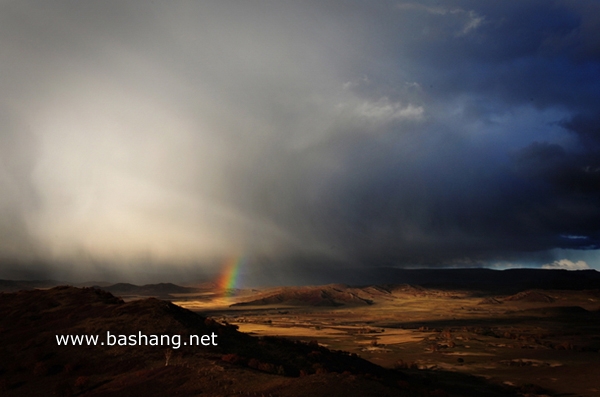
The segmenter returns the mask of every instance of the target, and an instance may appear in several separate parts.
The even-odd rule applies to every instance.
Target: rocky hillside
[[[429,392],[446,393],[437,395],[467,395],[465,378],[461,380],[462,387],[437,384],[427,375],[386,370],[356,356],[337,351],[331,351],[315,343],[305,343],[277,338],[257,338],[238,332],[234,326],[219,323],[177,306],[154,298],[125,302],[107,292],[93,288],[56,287],[48,290],[21,291],[16,293],[0,293],[0,390],[3,396],[129,396],[133,395],[158,396],[171,395],[186,396],[241,395],[262,396],[336,396],[433,395]],[[114,335],[181,335],[181,345],[178,349],[173,346],[122,346],[116,345],[76,346],[58,346],[56,335],[99,335],[99,343],[106,341],[107,331]],[[215,335],[217,346],[182,346],[190,335]],[[478,395],[505,395],[506,390],[497,390],[488,385],[480,386],[485,392]]]

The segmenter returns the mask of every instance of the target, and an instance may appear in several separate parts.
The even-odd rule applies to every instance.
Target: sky
[[[594,0],[489,2],[460,0],[434,1],[261,1],[20,1],[0,0],[0,278],[23,278],[152,280],[200,275],[238,257],[252,269],[278,273],[308,265],[329,272],[350,267],[455,267],[600,269],[600,2]]]

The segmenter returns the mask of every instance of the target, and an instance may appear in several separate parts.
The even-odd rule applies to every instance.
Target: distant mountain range
[[[517,269],[497,270],[480,268],[474,269],[406,269],[378,268],[368,272],[361,271],[362,276],[372,284],[391,283],[404,283],[412,285],[417,285],[428,288],[449,289],[481,290],[500,293],[513,293],[527,289],[593,289],[600,288],[600,272],[593,270],[584,270],[572,271],[552,269]]]
[[[439,289],[451,289],[478,290],[496,293],[514,293],[528,289],[600,289],[600,272],[593,270],[580,270],[576,271],[536,269],[519,269],[497,270],[477,268],[473,269],[429,269],[361,268],[359,269],[345,269],[339,272],[338,279],[312,284],[343,283],[350,285],[361,286],[391,284],[404,284]],[[88,282],[73,284],[78,287],[95,286],[118,295],[159,296],[165,297],[171,294],[195,293],[207,290],[214,290],[216,286],[207,284],[202,287],[189,287],[168,283],[148,284],[139,286],[127,283]],[[70,284],[55,280],[38,280],[34,281],[18,280],[0,280],[0,291],[8,292],[22,290],[41,289]]]

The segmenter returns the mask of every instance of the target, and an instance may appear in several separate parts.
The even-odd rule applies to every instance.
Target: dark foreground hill
[[[488,396],[516,395],[513,391],[491,385],[475,378],[454,374],[386,370],[356,356],[327,349],[314,343],[303,343],[277,338],[257,338],[238,332],[234,326],[219,323],[167,302],[151,298],[126,303],[107,292],[92,288],[57,287],[52,289],[0,294],[0,395],[7,396],[229,396],[239,395],[262,396],[433,396],[473,395]],[[107,332],[113,335],[122,335],[139,337],[140,333],[151,339],[153,335],[181,336],[181,346],[130,346],[108,345]],[[98,346],[58,346],[56,335],[99,335]],[[182,346],[190,335],[207,335],[207,343],[214,334],[217,346]]]

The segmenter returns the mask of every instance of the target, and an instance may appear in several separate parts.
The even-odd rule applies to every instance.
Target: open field
[[[522,396],[522,387],[490,383],[485,379],[450,371],[424,371],[416,369],[394,369],[384,368],[348,352],[329,349],[314,342],[292,341],[286,338],[252,336],[238,331],[234,325],[220,323],[166,301],[153,298],[125,301],[101,289],[60,286],[48,289],[0,293],[0,336],[3,343],[0,347],[0,391],[3,396],[102,396],[125,397],[135,395],[217,396],[330,397],[363,397],[484,396],[491,397]],[[152,343],[116,344],[101,336],[99,343],[57,343],[57,335],[108,335],[108,333],[122,335],[216,335],[219,343],[209,346],[187,345],[177,346]],[[351,325],[322,327],[317,337],[321,339],[362,331]],[[292,340],[307,327],[281,327],[277,332],[287,329]],[[255,328],[256,332],[268,330],[267,326]]]
[[[497,285],[484,288],[454,285],[380,284],[358,287],[336,284],[313,286],[225,290],[212,283],[183,287],[167,283],[138,286],[120,283],[104,287],[110,294],[95,288],[52,287],[51,281],[32,285],[5,280],[0,298],[2,317],[0,332],[6,344],[1,351],[0,388],[6,395],[41,395],[54,388],[56,395],[102,395],[109,391],[118,397],[140,387],[182,395],[234,395],[253,390],[255,395],[300,396],[306,394],[328,396],[430,396],[600,396],[600,380],[596,374],[600,359],[600,290],[593,286],[595,273],[566,273],[541,270],[528,279],[501,272],[494,274]],[[171,362],[163,348],[110,348],[58,347],[54,334],[137,334],[201,334],[210,329],[220,331],[219,347],[174,350]],[[509,280],[525,283],[541,280],[557,288],[517,285]],[[484,280],[473,275],[454,279],[484,286]],[[576,288],[575,278],[583,281],[581,288]],[[562,288],[556,280],[569,282]]]
[[[542,394],[543,389],[559,395],[596,396],[600,394],[600,379],[596,376],[600,360],[600,292],[596,290],[577,291],[559,290],[531,290],[509,295],[492,295],[469,291],[447,291],[399,286],[356,288],[334,286],[272,289],[230,296],[204,295],[199,299],[192,296],[177,296],[173,303],[212,317],[219,321],[238,326],[240,331],[261,336],[278,336],[316,342],[331,349],[349,351],[383,367],[458,372],[483,377],[495,383],[527,387]],[[346,301],[338,299],[344,294],[349,295]],[[315,295],[322,296],[322,301],[315,300]]]

